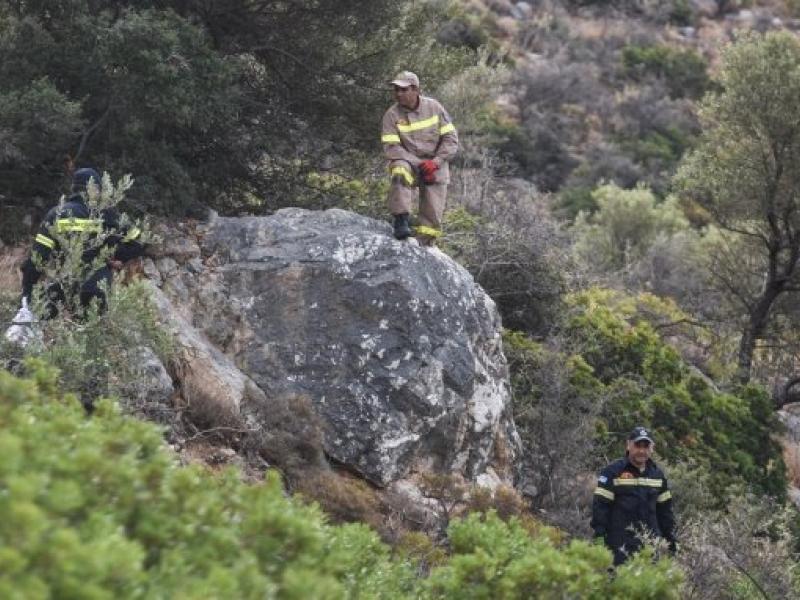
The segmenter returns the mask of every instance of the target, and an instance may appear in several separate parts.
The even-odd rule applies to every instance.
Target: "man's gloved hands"
[[[435,174],[439,167],[439,165],[433,160],[429,159],[421,162],[419,168],[422,178],[423,182],[427,184],[431,184],[436,183],[436,176]]]

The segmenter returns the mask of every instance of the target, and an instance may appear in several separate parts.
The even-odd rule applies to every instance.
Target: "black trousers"
[[[97,302],[99,312],[104,312],[107,307],[105,290],[111,285],[113,274],[111,267],[105,266],[95,271],[79,285],[70,291],[69,298],[60,283],[51,283],[45,290],[46,309],[44,319],[52,319],[57,315],[61,307],[66,307],[71,311],[75,312],[79,310],[84,313],[91,305],[93,300]]]

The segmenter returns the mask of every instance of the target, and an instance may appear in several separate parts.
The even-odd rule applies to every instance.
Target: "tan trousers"
[[[427,243],[440,235],[443,216],[446,205],[447,183],[424,184],[406,161],[391,161],[390,166],[392,180],[388,196],[389,211],[393,215],[406,213],[410,214],[419,189],[419,219],[420,227],[417,236],[420,242]],[[426,229],[432,234],[428,236]]]

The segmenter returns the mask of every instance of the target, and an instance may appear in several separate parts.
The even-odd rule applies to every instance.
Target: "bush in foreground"
[[[234,469],[215,476],[197,467],[179,467],[163,446],[158,428],[123,415],[108,399],[98,403],[94,415],[88,418],[75,396],[60,394],[55,371],[32,361],[30,379],[21,379],[0,371],[0,597],[7,598],[393,598],[525,598],[532,597],[673,598],[682,575],[665,559],[654,564],[646,554],[610,579],[606,571],[612,559],[606,550],[577,540],[560,548],[545,531],[532,533],[513,518],[506,524],[493,512],[455,521],[449,531],[453,554],[445,564],[433,570],[428,579],[418,580],[412,561],[393,559],[389,548],[365,525],[328,526],[318,509],[287,499],[277,477],[270,475],[262,485],[246,485]]]

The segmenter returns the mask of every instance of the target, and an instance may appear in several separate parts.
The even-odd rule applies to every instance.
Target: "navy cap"
[[[650,433],[646,428],[641,426],[637,426],[632,430],[628,436],[628,441],[637,442],[643,440],[648,440],[651,444],[655,442],[654,441]]]
[[[73,176],[72,183],[73,189],[86,189],[87,186],[90,180],[94,180],[95,185],[99,186],[102,184],[100,175],[94,168],[82,168],[77,170],[76,170]]]

